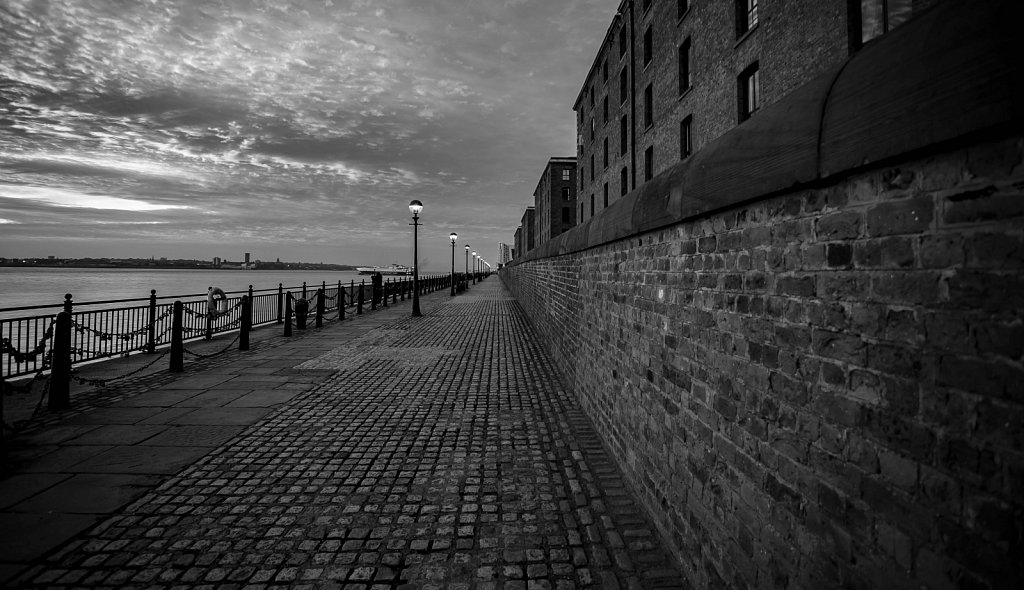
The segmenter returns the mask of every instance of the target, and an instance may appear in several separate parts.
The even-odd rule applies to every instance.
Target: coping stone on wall
[[[745,202],[764,198],[878,163],[982,133],[1004,136],[1020,134],[1024,125],[1024,64],[1016,38],[1018,24],[1024,21],[1024,6],[1017,0],[944,1],[868,45],[834,69],[814,79],[635,190],[584,223],[531,250],[515,263],[577,252]]]

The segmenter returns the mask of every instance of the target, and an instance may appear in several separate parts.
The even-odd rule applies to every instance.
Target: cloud
[[[23,240],[74,230],[76,238],[99,244],[129,235],[147,239],[137,248],[182,248],[206,240],[241,244],[256,240],[317,258],[338,250],[367,263],[404,260],[408,200],[420,197],[444,247],[450,228],[474,244],[509,242],[548,156],[575,153],[575,122],[571,107],[616,6],[605,0],[550,2],[506,0],[408,2],[404,0],[118,2],[113,0],[65,3],[5,0],[0,16],[0,196],[6,240],[16,226]],[[430,227],[424,226],[425,248],[430,251]]]
[[[131,199],[92,194],[86,194],[54,188],[29,186],[7,185],[0,185],[0,198],[21,199],[49,204],[60,207],[124,211],[143,212],[177,209],[191,209],[187,206],[158,204],[135,199]]]

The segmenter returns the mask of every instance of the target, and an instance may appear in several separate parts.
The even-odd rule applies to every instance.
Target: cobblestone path
[[[196,588],[351,588],[379,590],[394,588],[467,589],[681,588],[680,577],[627,491],[591,426],[566,392],[518,306],[495,278],[427,310],[424,317],[399,319],[281,373],[332,370],[333,375],[76,540],[18,583],[25,587]]]

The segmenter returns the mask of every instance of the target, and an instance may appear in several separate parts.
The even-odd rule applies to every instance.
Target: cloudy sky
[[[411,262],[410,199],[422,200],[421,262],[429,271],[448,268],[450,230],[494,262],[499,242],[510,242],[548,156],[575,156],[574,102],[619,0],[0,0],[0,256],[238,258],[250,251],[255,258],[358,264]]]

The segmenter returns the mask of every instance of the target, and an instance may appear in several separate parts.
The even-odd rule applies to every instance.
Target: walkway
[[[495,277],[452,299],[444,290],[421,299],[423,318],[410,318],[408,302],[292,338],[266,340],[249,353],[229,353],[229,362],[196,363],[185,373],[80,413],[22,439],[20,473],[0,483],[0,584],[17,587],[261,588],[288,587],[479,589],[679,588],[682,582],[582,412],[564,390],[519,306]]]

